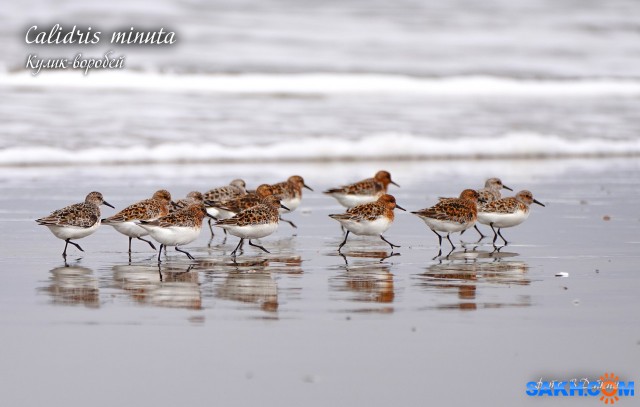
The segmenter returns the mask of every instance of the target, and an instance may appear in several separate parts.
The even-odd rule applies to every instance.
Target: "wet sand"
[[[597,377],[609,371],[629,380],[640,379],[639,269],[640,249],[640,164],[637,159],[588,160],[458,161],[387,163],[266,164],[21,168],[0,168],[1,206],[0,360],[1,404],[13,406],[58,405],[246,405],[250,404],[312,406],[341,405],[556,405],[559,400],[530,398],[525,393],[527,381]],[[127,255],[127,238],[105,225],[93,235],[79,241],[85,254],[70,246],[67,268],[60,255],[65,243],[32,221],[52,210],[83,199],[87,192],[98,189],[117,210],[164,187],[180,198],[193,189],[206,190],[242,175],[251,186],[278,181],[295,173],[303,176],[316,193],[306,192],[299,210],[287,217],[299,226],[295,230],[283,223],[275,235],[261,240],[271,255],[247,246],[235,265],[228,256],[238,241],[219,232],[210,243],[206,224],[198,241],[184,248],[197,258],[194,262],[172,249],[160,268],[146,242],[135,242],[130,262]],[[502,230],[510,244],[496,252],[488,238],[478,242],[475,230],[462,236],[467,243],[448,257],[438,257],[437,239],[416,216],[400,212],[385,238],[402,246],[393,257],[384,242],[371,238],[350,237],[342,258],[335,251],[342,238],[338,224],[326,216],[343,210],[334,200],[319,193],[326,188],[372,175],[384,167],[402,187],[390,189],[402,206],[412,211],[432,205],[439,196],[455,195],[465,187],[479,187],[487,177],[499,176],[513,189],[529,189],[546,207],[533,206],[530,218],[518,228]],[[562,404],[583,405],[583,400],[567,397]],[[570,273],[568,278],[554,277],[559,272]],[[104,206],[105,216],[115,212]]]

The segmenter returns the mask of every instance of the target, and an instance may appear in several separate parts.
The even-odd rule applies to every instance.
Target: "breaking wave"
[[[297,74],[175,74],[131,71],[93,72],[86,76],[79,72],[55,71],[44,71],[35,77],[26,71],[16,72],[0,72],[0,86],[38,88],[124,89],[169,92],[285,94],[391,93],[398,93],[446,96],[490,95],[527,96],[563,96],[640,95],[640,81],[629,79],[604,78],[562,79],[522,79],[485,76],[421,77],[386,74],[313,73]]]
[[[124,147],[99,147],[80,150],[68,150],[57,147],[39,146],[12,147],[0,150],[0,165],[11,166],[105,164],[228,162],[331,161],[372,160],[378,159],[389,160],[460,159],[509,159],[530,158],[640,156],[640,140],[586,139],[569,139],[558,136],[532,133],[513,133],[498,137],[488,138],[468,138],[448,139],[424,137],[408,134],[381,134],[355,139],[333,138],[303,138],[258,145],[226,145],[214,143],[169,143],[152,146],[139,145]]]

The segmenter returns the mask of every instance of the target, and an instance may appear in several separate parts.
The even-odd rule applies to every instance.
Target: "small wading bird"
[[[271,193],[276,196],[279,197],[283,206],[289,208],[289,211],[281,208],[279,210],[280,214],[292,212],[300,205],[302,197],[302,187],[312,191],[314,190],[305,184],[304,180],[301,176],[295,175],[290,177],[289,177],[287,181],[282,182],[271,185]],[[293,222],[284,219],[280,216],[280,221],[289,223],[292,227],[297,228],[297,227]]]
[[[544,207],[545,205],[534,199],[532,193],[527,190],[522,190],[517,193],[515,197],[509,197],[500,199],[483,205],[478,213],[478,222],[490,226],[494,234],[493,242],[494,246],[499,234],[506,246],[508,243],[500,232],[501,228],[506,228],[516,226],[522,223],[528,218],[530,211],[530,205],[534,203]],[[498,228],[497,233],[495,228]]]
[[[240,212],[251,207],[262,203],[264,198],[271,195],[271,186],[267,184],[263,184],[257,187],[255,192],[245,194],[229,200],[219,202],[207,201],[206,206],[210,209],[214,209],[218,212],[216,216],[217,220],[222,220],[231,218]]]
[[[193,260],[195,258],[189,253],[178,248],[178,246],[186,245],[196,240],[200,233],[203,220],[205,216],[208,216],[206,208],[204,204],[191,204],[185,208],[169,214],[156,220],[148,221],[143,220],[138,222],[140,226],[148,231],[152,238],[161,244],[158,253],[158,263],[161,262],[160,257],[163,247],[168,246],[174,246],[176,251],[186,254],[189,259]]]
[[[351,208],[358,205],[377,201],[379,197],[387,193],[388,184],[392,184],[399,187],[398,184],[391,180],[391,176],[389,172],[385,171],[378,171],[373,178],[369,178],[355,183],[337,188],[329,189],[323,193],[333,197],[342,205],[347,208]]]
[[[357,235],[378,236],[385,242],[391,246],[392,252],[395,247],[401,247],[393,244],[384,238],[382,234],[390,227],[394,220],[394,209],[396,208],[404,211],[405,209],[396,204],[396,200],[392,195],[384,194],[377,199],[377,201],[364,204],[352,207],[342,214],[333,214],[328,216],[336,220],[347,230],[345,238],[338,248],[338,252],[341,253],[341,249],[346,243],[350,232]]]
[[[442,236],[438,232],[446,233],[446,237],[450,243],[453,251],[455,247],[450,238],[450,233],[462,232],[475,224],[478,212],[477,205],[480,199],[480,194],[476,190],[466,189],[460,194],[459,198],[447,198],[442,200],[432,207],[412,212],[424,221],[427,226],[438,236],[440,251],[436,257],[441,255]]]
[[[65,241],[65,247],[62,256],[66,261],[66,253],[69,242],[81,251],[85,252],[77,243],[70,241],[83,238],[90,235],[96,231],[101,223],[99,206],[104,205],[115,208],[103,199],[103,195],[99,192],[94,191],[87,195],[84,202],[71,205],[53,212],[48,216],[35,220],[40,225],[47,226],[56,237]]]
[[[204,203],[203,194],[197,191],[190,191],[185,198],[180,199],[176,201],[172,201],[170,208],[170,213],[172,213],[185,208],[190,205],[195,204],[200,204]]]
[[[120,233],[129,237],[128,253],[131,254],[131,249],[132,239],[136,238],[149,244],[153,250],[157,249],[151,241],[141,238],[148,235],[148,231],[137,224],[140,221],[151,221],[167,215],[169,213],[171,205],[171,194],[166,190],[158,190],[153,194],[152,198],[143,200],[128,206],[112,216],[102,220],[103,224],[111,226]]]
[[[484,199],[484,203],[480,203],[479,205],[478,209],[480,210],[480,207],[485,204],[502,198],[501,193],[501,189],[503,188],[510,191],[514,191],[509,187],[502,183],[501,179],[493,177],[486,180],[484,188],[478,190],[479,196],[480,194],[479,201],[480,202]],[[486,236],[478,229],[477,224],[474,224],[474,228],[479,234],[481,240]],[[463,231],[461,234],[465,232]]]
[[[502,183],[501,179],[493,177],[486,180],[484,188],[478,190],[479,196],[480,194],[480,199],[484,199],[488,203],[502,198],[501,193],[502,188],[512,191],[514,191],[509,187]]]
[[[203,198],[210,218],[208,221],[212,239],[214,236],[211,220],[218,220],[219,213],[217,208],[211,205],[233,199],[246,194],[246,184],[244,180],[240,179],[235,179],[228,185],[212,189],[203,194]]]
[[[501,189],[503,188],[512,191],[511,187],[504,185],[500,179],[494,177],[486,180],[484,188],[478,190],[479,198],[478,211],[481,207],[483,205],[482,200],[485,203],[491,202],[495,200],[501,199]],[[475,223],[474,228],[480,236],[480,240],[486,237],[479,229]],[[450,198],[439,198],[441,200],[452,199]],[[461,236],[465,231],[465,230],[461,231]]]
[[[263,247],[252,243],[252,239],[257,239],[268,236],[275,232],[278,226],[279,220],[279,209],[282,208],[288,210],[286,206],[282,205],[280,199],[276,196],[270,195],[260,200],[259,204],[238,212],[236,215],[228,219],[219,220],[215,225],[227,230],[231,234],[240,238],[240,240],[238,244],[230,255],[235,258],[238,250],[241,249],[245,239],[249,239],[249,245],[259,248],[268,254],[270,252]]]

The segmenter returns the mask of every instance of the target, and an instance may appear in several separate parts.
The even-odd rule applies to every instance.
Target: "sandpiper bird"
[[[256,190],[255,192],[249,193],[229,200],[218,202],[209,201],[206,204],[218,211],[216,218],[219,220],[231,218],[240,212],[244,210],[262,203],[262,200],[266,197],[272,195],[272,190],[270,185],[266,184],[261,184]]]
[[[157,219],[168,214],[170,210],[171,202],[171,194],[166,190],[158,190],[153,194],[152,198],[146,199],[130,205],[114,215],[105,219],[102,219],[102,223],[113,227],[119,232],[129,237],[129,242],[128,253],[131,254],[131,244],[133,238],[146,242],[155,250],[154,244],[151,241],[141,238],[149,234],[147,230],[138,225],[137,222],[143,220],[147,221]]]
[[[192,204],[199,204],[204,203],[204,199],[203,194],[197,191],[190,191],[185,198],[180,199],[176,201],[171,202],[170,213],[183,209]]]
[[[529,206],[533,203],[535,203],[544,207],[545,205],[534,199],[532,193],[527,190],[522,190],[517,193],[515,197],[508,197],[493,201],[483,205],[478,213],[478,222],[490,226],[494,233],[493,243],[495,244],[498,234],[506,244],[509,244],[500,232],[501,228],[513,227],[522,223],[528,218],[530,210]],[[495,228],[498,228],[497,233]]]
[[[192,204],[182,209],[155,220],[146,221],[144,220],[137,222],[140,226],[148,231],[152,238],[161,243],[158,255],[158,262],[161,262],[160,257],[163,247],[168,246],[174,246],[176,251],[186,254],[189,259],[193,260],[194,258],[191,254],[183,250],[179,249],[179,246],[188,244],[194,241],[199,235],[201,230],[202,222],[207,213],[205,205],[201,203],[199,204]]]
[[[333,196],[339,203],[347,208],[366,203],[377,201],[380,196],[386,194],[388,185],[392,184],[399,187],[399,185],[391,180],[391,176],[389,172],[385,171],[378,171],[373,178],[366,179],[355,183],[337,188],[329,189],[323,193]]]
[[[235,236],[240,237],[240,241],[231,254],[235,258],[237,252],[242,246],[245,239],[249,239],[249,245],[259,248],[268,253],[270,252],[263,247],[252,243],[251,239],[256,239],[268,236],[276,231],[279,221],[279,208],[289,209],[281,204],[280,198],[274,195],[270,195],[261,199],[259,204],[241,211],[231,218],[219,220],[215,225],[225,229],[231,234]]]
[[[438,236],[440,249],[442,242],[442,236],[437,232],[444,232],[452,247],[452,251],[456,248],[450,238],[450,233],[461,232],[473,226],[476,222],[478,213],[477,204],[483,200],[477,190],[465,189],[458,198],[447,198],[442,200],[432,207],[412,212],[423,220],[428,227]]]
[[[483,199],[488,203],[502,198],[501,193],[501,188],[503,188],[513,192],[512,188],[507,186],[502,183],[501,179],[493,177],[495,178],[490,178],[485,181],[485,185],[483,189],[478,190],[481,199]]]
[[[396,201],[392,195],[384,194],[374,202],[358,205],[351,208],[342,214],[333,214],[328,216],[340,222],[343,227],[347,230],[345,238],[338,248],[339,254],[342,247],[346,244],[350,231],[357,235],[378,236],[385,242],[389,244],[392,249],[399,246],[393,244],[384,238],[382,235],[391,225],[394,220],[394,209],[397,208],[401,210],[406,210],[395,203]]]
[[[53,212],[48,216],[35,220],[40,225],[47,226],[56,237],[65,241],[65,247],[62,255],[66,260],[66,251],[69,243],[77,247],[80,251],[84,251],[77,243],[70,241],[83,238],[93,233],[97,230],[101,223],[99,206],[104,204],[112,208],[114,207],[104,200],[102,193],[93,191],[87,195],[84,202],[71,205]]]
[[[219,215],[217,208],[210,205],[212,204],[230,200],[246,194],[246,184],[244,180],[240,179],[235,179],[228,185],[212,189],[203,194],[203,198],[210,218],[208,222],[212,238],[214,233],[211,222],[212,219],[217,220]]]
[[[503,188],[508,190],[513,191],[510,187],[507,186],[502,183],[501,179],[493,177],[486,180],[484,188],[478,190],[479,196],[478,210],[480,210],[482,205],[481,200],[485,203],[491,202],[495,200],[501,199],[501,189]],[[474,224],[474,228],[478,233],[480,235],[480,239],[487,237],[478,229],[477,224]],[[440,200],[450,199],[452,198],[440,198]],[[461,233],[464,233],[464,229]]]
[[[314,190],[305,184],[304,180],[301,176],[295,175],[288,178],[287,181],[282,182],[271,185],[271,190],[272,194],[279,197],[283,206],[289,208],[289,210],[279,209],[280,214],[294,211],[300,204],[302,197],[302,187],[312,191]],[[297,228],[297,226],[292,222],[281,217],[280,220],[289,223],[292,227]]]

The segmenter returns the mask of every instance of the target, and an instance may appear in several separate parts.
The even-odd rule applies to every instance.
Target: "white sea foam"
[[[267,162],[290,161],[330,161],[347,160],[404,159],[408,160],[452,158],[505,158],[596,157],[640,155],[640,140],[582,139],[568,139],[557,136],[531,133],[514,133],[494,138],[477,138],[441,139],[402,134],[381,134],[353,140],[340,138],[303,138],[262,145],[224,145],[213,143],[194,144],[188,143],[167,143],[154,146],[102,147],[79,150],[68,150],[56,147],[34,146],[6,148],[0,151],[0,165],[63,165],[86,164],[211,162],[239,162],[260,161]]]
[[[85,77],[80,72],[66,71],[44,71],[35,77],[26,71],[16,72],[0,72],[0,86],[12,87],[104,89],[116,89],[173,92],[287,94],[391,93],[400,93],[445,96],[494,95],[521,96],[557,96],[640,95],[640,81],[609,78],[604,79],[544,80],[506,78],[483,76],[461,76],[430,78],[383,74],[349,74],[327,73],[283,74],[244,74],[240,75],[220,74],[166,74],[126,71],[93,72]]]

